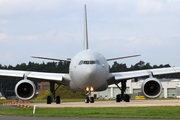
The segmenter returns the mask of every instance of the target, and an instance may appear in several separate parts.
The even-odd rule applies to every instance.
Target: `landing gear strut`
[[[56,102],[56,104],[60,104],[60,96],[56,96],[55,94],[56,90],[61,86],[59,85],[55,90],[55,82],[54,81],[50,81],[50,88],[51,96],[48,96],[47,99],[47,104],[51,104],[52,102]]]
[[[85,95],[87,95],[85,99],[85,103],[94,103],[94,97],[91,96],[91,92],[89,92]]]
[[[128,94],[124,94],[126,90],[126,82],[128,81],[124,80],[122,81],[121,82],[121,88],[119,87],[117,83],[115,83],[117,87],[121,90],[121,94],[118,94],[116,97],[116,102],[121,102],[123,100],[126,102],[130,102],[130,96]]]

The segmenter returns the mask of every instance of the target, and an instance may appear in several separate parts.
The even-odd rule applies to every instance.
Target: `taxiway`
[[[62,102],[61,104],[57,104],[53,103],[52,104],[40,103],[32,103],[31,106],[37,105],[35,106],[38,107],[42,107],[40,108],[49,107],[55,108],[60,107],[64,107],[62,108],[67,107],[126,107],[141,106],[141,107],[144,106],[144,107],[147,106],[180,106],[180,100],[176,99],[177,100],[132,100],[129,102],[123,102],[117,103],[114,101],[95,101],[95,103],[87,103],[89,104],[82,102]]]

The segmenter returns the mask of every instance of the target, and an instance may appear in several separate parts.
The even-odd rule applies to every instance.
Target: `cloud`
[[[4,24],[8,23],[8,20],[0,19],[0,24]]]
[[[21,40],[30,40],[30,41],[34,40],[38,40],[39,36],[40,35],[25,35],[21,36],[18,36],[14,39]]]
[[[5,33],[0,33],[0,40],[3,40],[7,38],[9,36]]]
[[[130,42],[136,42],[141,41],[136,37],[134,36],[126,39]]]
[[[180,37],[180,33],[176,33],[171,36],[175,37]]]
[[[179,50],[179,41],[180,33],[179,35],[180,27],[178,26],[180,23],[180,1],[176,0],[134,0],[130,1],[126,0],[115,0],[111,1],[107,0],[49,0],[0,0],[0,43],[1,54],[7,54],[11,53],[11,55],[18,56],[19,62],[29,61],[29,55],[38,55],[53,56],[62,58],[71,57],[78,52],[83,49],[83,8],[85,3],[87,4],[88,20],[89,43],[91,49],[96,50],[105,55],[111,57],[121,55],[141,53],[141,51],[150,56],[149,54],[155,55],[157,51],[162,55],[165,49],[160,49],[160,47],[168,48],[167,51],[175,53],[170,50],[176,49]],[[16,59],[9,58],[12,62],[17,63]],[[9,64],[9,60],[4,60],[4,63]],[[25,55],[23,56],[19,57],[20,53]],[[171,57],[176,56],[174,53]],[[28,57],[24,60],[24,56]],[[152,61],[150,57],[148,61]]]
[[[165,2],[161,0],[139,0],[137,4],[137,11],[136,9],[137,14],[142,15],[153,14],[157,15],[155,14],[159,14],[165,12],[166,6]]]
[[[34,13],[46,10],[50,10],[59,8],[65,1],[66,0],[52,0],[54,1],[50,0],[1,0],[0,3],[0,15],[7,15],[5,16],[12,15],[26,13],[34,12],[32,13]]]

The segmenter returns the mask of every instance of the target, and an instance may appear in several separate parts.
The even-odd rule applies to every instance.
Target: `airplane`
[[[55,88],[55,84],[59,85],[65,85],[69,87],[73,91],[85,91],[86,94],[85,103],[94,103],[94,97],[90,94],[95,91],[103,91],[107,89],[108,85],[115,84],[120,89],[121,94],[116,95],[116,102],[122,102],[120,101],[130,102],[130,95],[125,94],[126,88],[126,84],[127,80],[133,79],[137,80],[141,77],[147,77],[143,82],[141,87],[143,95],[149,98],[157,98],[161,94],[162,90],[162,84],[155,76],[159,75],[176,73],[180,73],[180,67],[159,68],[157,69],[139,70],[135,71],[121,72],[110,73],[109,68],[108,61],[127,58],[136,57],[141,55],[135,55],[106,59],[103,55],[96,51],[89,49],[88,40],[87,18],[87,14],[86,5],[84,7],[84,20],[85,24],[84,35],[84,50],[78,53],[70,60],[57,59],[53,58],[44,57],[30,56],[33,58],[52,60],[59,61],[63,61],[70,62],[69,73],[58,73],[38,72],[28,71],[10,70],[6,70],[0,69],[0,76],[4,76],[19,77],[23,79],[18,82],[15,86],[15,93],[17,97],[21,100],[25,101],[30,100],[35,97],[36,91],[36,86],[31,79],[49,81],[50,87],[51,96],[47,96],[47,104],[51,104],[52,102],[56,102],[56,104],[60,104],[60,96],[56,96],[54,92],[58,89]],[[118,85],[121,84],[121,87]]]

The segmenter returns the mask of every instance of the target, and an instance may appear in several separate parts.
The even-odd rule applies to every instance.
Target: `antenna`
[[[86,3],[84,6],[84,50],[85,50],[89,49],[88,44],[88,36],[87,23],[87,16],[86,7]]]

